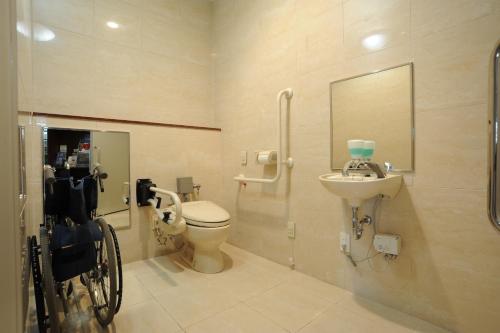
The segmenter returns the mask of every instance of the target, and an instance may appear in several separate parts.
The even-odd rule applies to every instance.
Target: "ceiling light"
[[[55,34],[53,31],[46,27],[40,24],[35,23],[33,27],[34,33],[34,40],[43,42],[52,40],[55,38]]]
[[[16,24],[16,28],[17,32],[18,32],[22,35],[26,37],[29,37],[30,35],[30,30],[28,24],[22,21],[18,21]]]
[[[113,29],[117,29],[121,26],[116,22],[112,21],[108,21],[106,24],[109,28]]]
[[[386,42],[386,38],[385,35],[381,34],[374,34],[364,38],[362,41],[362,44],[366,49],[371,50],[377,50],[381,49],[385,46]]]

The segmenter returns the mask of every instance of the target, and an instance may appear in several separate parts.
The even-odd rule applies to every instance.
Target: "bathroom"
[[[496,144],[499,104],[500,0],[5,0],[0,5],[0,129],[3,183],[0,205],[5,214],[0,227],[1,273],[0,280],[2,332],[475,332],[500,332],[500,281],[500,219],[496,219]],[[51,195],[50,171],[67,171],[82,164],[92,165],[101,205],[109,195],[119,208],[106,211],[99,205],[93,217],[107,221],[114,231],[116,268],[119,305],[106,305],[116,313],[102,325],[84,273],[53,294],[45,270],[41,229],[48,220],[47,198]],[[198,257],[200,230],[217,232],[214,252]],[[375,147],[371,161],[349,153],[349,148]],[[38,257],[43,274],[32,273]],[[39,299],[45,318],[39,322]],[[348,197],[358,184],[362,190]],[[203,214],[201,220],[188,215]]]

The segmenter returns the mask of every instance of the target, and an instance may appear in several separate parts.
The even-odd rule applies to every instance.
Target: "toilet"
[[[229,234],[230,216],[228,212],[214,203],[209,201],[192,201],[182,203],[182,215],[186,222],[186,228],[183,234],[186,240],[182,254],[182,258],[195,270],[204,273],[218,273],[224,269],[224,262],[222,253],[219,248],[222,243],[226,240]]]

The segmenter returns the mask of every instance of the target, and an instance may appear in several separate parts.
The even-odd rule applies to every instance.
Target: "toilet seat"
[[[229,225],[230,216],[228,212],[214,203],[209,201],[192,201],[182,203],[182,214],[186,221],[187,225],[190,225],[198,227],[211,228],[223,227]]]

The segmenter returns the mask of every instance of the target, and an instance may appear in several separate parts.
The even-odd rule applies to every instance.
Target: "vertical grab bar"
[[[495,47],[492,56],[490,67],[489,90],[490,88],[489,105],[490,110],[489,119],[489,167],[488,202],[488,215],[491,222],[499,231],[500,229],[500,221],[498,216],[498,212],[500,204],[497,203],[498,187],[500,186],[497,170],[500,165],[499,145],[500,105],[499,97],[500,93],[500,41]]]
[[[281,105],[282,97],[285,96],[287,105],[286,115],[287,122],[290,110],[290,101],[293,96],[293,91],[290,87],[279,92],[277,96],[277,121],[278,125],[277,138],[277,167],[275,176],[272,178],[251,178],[240,175],[232,178],[236,181],[240,182],[240,184],[247,182],[262,183],[275,183],[280,179],[281,173],[282,164],[287,164],[290,169],[294,163],[291,157],[286,157],[285,161],[282,160],[282,146],[281,142],[282,138],[282,124],[281,126],[282,118],[282,114]],[[286,146],[288,147],[289,140],[286,140]]]

